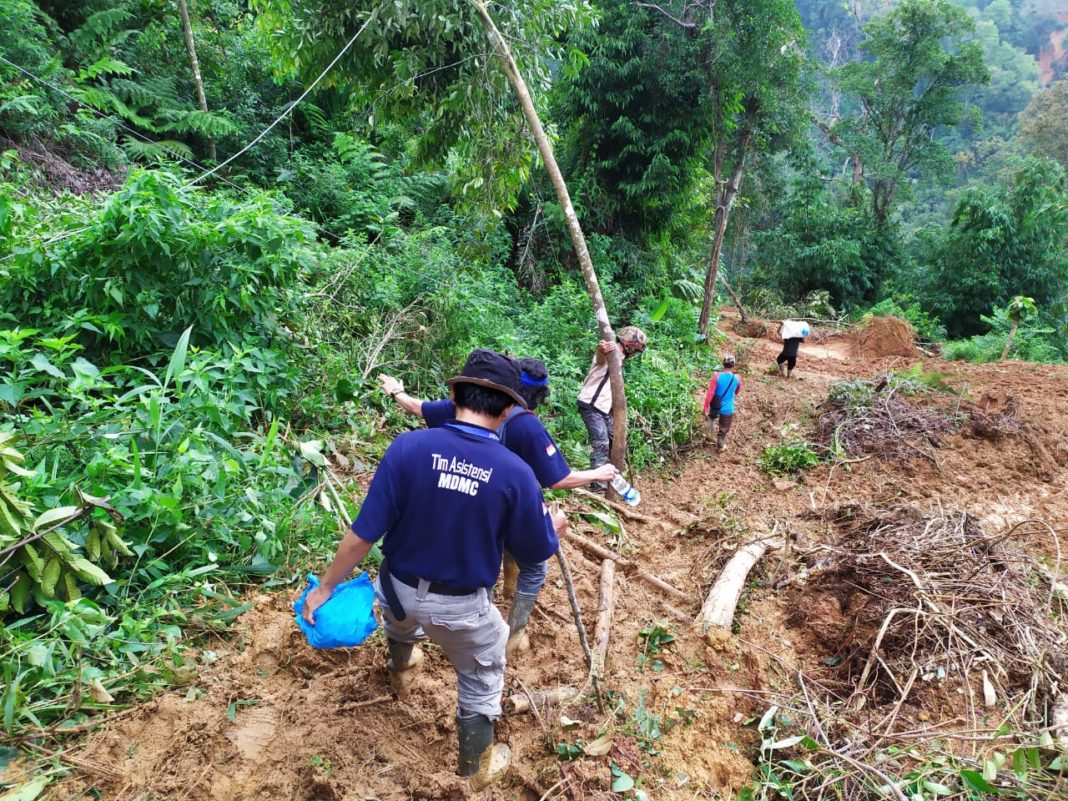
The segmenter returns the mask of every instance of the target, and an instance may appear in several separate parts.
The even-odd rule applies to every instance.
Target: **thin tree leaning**
[[[573,206],[567,186],[524,80],[512,55],[507,42],[501,34],[482,0],[469,0],[478,12],[487,36],[517,97],[549,175],[562,210],[570,238],[581,267],[601,337],[604,341],[615,343],[616,339],[601,291],[598,279],[579,220]],[[627,404],[623,382],[622,356],[614,349],[609,356],[609,377],[612,393],[613,435],[610,456],[610,461],[621,469],[625,466],[627,453]]]

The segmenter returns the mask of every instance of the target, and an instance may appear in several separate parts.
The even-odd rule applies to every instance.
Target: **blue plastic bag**
[[[362,643],[376,630],[378,624],[373,613],[374,590],[367,573],[363,572],[356,578],[338,585],[331,597],[315,611],[315,626],[306,622],[302,614],[306,597],[311,590],[320,584],[314,575],[308,575],[309,585],[293,606],[297,623],[304,633],[310,646],[319,649],[354,647]]]

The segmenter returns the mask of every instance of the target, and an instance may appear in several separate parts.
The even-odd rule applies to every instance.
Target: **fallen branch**
[[[595,637],[596,645],[594,665],[594,673],[598,676],[603,675],[605,667],[615,600],[615,589],[614,584],[616,563],[611,559],[605,559],[602,564],[600,593],[598,607],[598,615],[595,628]]]
[[[748,316],[737,295],[722,273],[718,273],[717,278],[723,285],[727,291],[739,312],[740,318],[740,322],[744,324],[748,322]]]
[[[505,714],[511,715],[543,710],[548,705],[565,703],[577,697],[580,693],[575,687],[563,686],[553,690],[516,694],[503,699],[502,704]]]
[[[574,493],[610,508],[629,520],[659,526],[668,531],[672,530],[671,526],[663,521],[637,512],[627,505],[610,500],[581,488],[576,488],[571,490]]]
[[[632,570],[639,578],[666,593],[682,601],[690,601],[690,596],[674,587],[662,579],[642,569],[633,561],[620,556],[608,549],[577,534],[566,531],[563,536],[589,553],[603,560],[610,560],[627,570]]]
[[[364,708],[393,700],[396,696],[387,694],[370,699],[350,704],[344,706],[345,711],[350,711],[356,709]]]
[[[747,577],[750,571],[769,549],[781,547],[782,542],[774,537],[778,524],[770,536],[743,546],[732,556],[711,588],[699,614],[695,622],[705,630],[713,628],[729,631],[731,629],[736,608]]]

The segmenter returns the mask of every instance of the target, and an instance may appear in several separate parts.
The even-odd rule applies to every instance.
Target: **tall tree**
[[[720,260],[730,218],[753,148],[765,149],[791,127],[789,120],[798,121],[796,111],[803,103],[804,30],[792,0],[722,0],[706,3],[681,2],[650,3],[635,2],[635,6],[654,11],[699,42],[698,57],[708,99],[711,172],[714,180],[711,247],[704,283],[698,333],[708,338]]]
[[[701,30],[710,37],[706,66],[715,119],[713,127],[715,143],[712,155],[712,172],[715,182],[711,248],[703,289],[702,305],[698,323],[699,333],[707,338],[723,246],[731,213],[753,150],[767,151],[786,140],[788,132],[799,130],[799,111],[804,103],[804,32],[794,4],[788,0],[728,0],[709,5]]]
[[[1027,152],[1055,159],[1068,170],[1068,78],[1063,78],[1037,94],[1036,94],[1020,117],[1019,126],[1019,138]]]
[[[198,105],[201,111],[207,114],[209,110],[208,107],[196,49],[190,17],[187,6],[186,0],[177,0],[179,9],[186,48],[188,53],[196,92]],[[217,162],[217,153],[214,138],[209,135],[208,139],[210,159]]]
[[[703,210],[695,189],[705,173],[712,137],[711,101],[703,61],[703,43],[687,29],[652,9],[634,5],[633,0],[597,0],[600,17],[597,27],[582,31],[570,39],[590,60],[581,71],[558,82],[553,112],[566,128],[565,152],[578,176],[597,187],[585,200],[588,220],[599,231],[622,235],[642,246],[684,226],[687,240],[698,233],[687,223]]]
[[[995,306],[1005,306],[1016,294],[1030,297],[1043,309],[1063,300],[1068,279],[1068,256],[1064,245],[1068,232],[1068,180],[1062,167],[1047,159],[1029,158],[1020,164],[1004,187],[971,187],[964,192],[953,214],[953,222],[933,256],[929,272],[932,284],[928,291],[931,306],[938,313],[951,336],[958,337],[979,333],[982,329],[981,316],[990,314]]]
[[[971,39],[976,25],[966,10],[947,0],[905,0],[899,6],[867,23],[861,49],[867,58],[841,66],[836,72],[837,83],[846,97],[855,101],[855,109],[827,129],[832,142],[843,144],[871,191],[870,200],[873,217],[881,228],[887,224],[905,181],[920,169],[951,168],[953,162],[935,134],[940,127],[955,126],[964,120],[970,105],[961,99],[967,89],[990,81],[980,44]]]

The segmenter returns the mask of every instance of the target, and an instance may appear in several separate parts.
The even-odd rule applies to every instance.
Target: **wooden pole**
[[[588,671],[593,671],[593,658],[576,593],[568,564],[561,545],[557,550],[556,555],[561,570],[572,611],[580,643]]]
[[[567,186],[524,80],[513,57],[507,42],[498,29],[482,0],[470,0],[478,12],[489,41],[500,61],[507,77],[514,90],[537,145],[562,210],[566,227],[581,268],[602,340],[615,344],[616,338],[611,325],[596,273],[581,226],[571,200]],[[612,394],[613,437],[610,461],[622,470],[626,467],[627,443],[627,408],[622,369],[622,357],[615,348],[609,356],[609,377]]]

